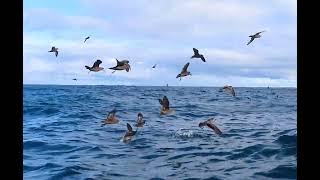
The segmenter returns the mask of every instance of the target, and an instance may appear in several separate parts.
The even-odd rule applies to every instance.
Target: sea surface
[[[70,179],[78,180],[101,179],[127,179],[131,180],[140,179],[209,179],[218,180],[297,179],[297,88],[246,88],[236,87],[236,97],[220,91],[218,87],[151,87],[129,86],[66,86],[44,85],[24,85],[23,102],[23,175],[25,180]],[[121,140],[127,129],[126,123],[130,123],[135,131],[135,122],[140,111],[146,121],[145,127],[140,128],[132,141],[125,143]],[[216,118],[216,124],[223,133],[220,137],[208,128],[200,129],[198,123],[212,117]],[[175,109],[175,113],[168,116],[160,116],[161,107],[158,100],[165,95],[169,98],[171,108]],[[120,120],[119,124],[107,125],[101,128],[101,122],[114,107],[117,111],[117,116]]]

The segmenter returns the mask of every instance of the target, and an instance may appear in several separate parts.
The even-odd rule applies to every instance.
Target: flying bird
[[[187,70],[188,67],[190,63],[188,61],[188,63],[184,65],[183,69],[181,70],[180,74],[177,75],[176,78],[180,78],[181,81],[181,78],[189,75],[191,76],[192,74],[188,71]]]
[[[117,120],[115,113],[116,115],[116,111],[114,108],[113,110],[109,112],[107,118],[102,121],[101,120],[102,124],[101,126],[103,126],[107,124],[115,124],[119,122],[118,118]]]
[[[225,85],[227,86],[225,86],[221,89],[229,93],[233,96],[235,96],[235,91],[233,87],[231,86]]]
[[[139,127],[143,127],[145,123],[145,119],[144,121],[142,113],[138,113],[137,122],[136,126]]]
[[[222,133],[220,129],[213,123],[213,120],[216,120],[213,118],[211,118],[207,120],[199,123],[199,127],[203,129],[204,127],[205,126],[206,126],[212,129],[216,134],[221,135]]]
[[[77,79],[75,78],[71,80],[77,81]]]
[[[91,37],[89,36],[85,38],[84,43]]]
[[[162,100],[160,99],[159,98],[159,102],[162,106],[162,108],[160,114],[161,115],[166,115],[174,111],[175,110],[170,109],[169,105],[169,101],[167,97],[165,95]]]
[[[127,125],[127,129],[126,133],[123,138],[123,141],[126,142],[131,140],[136,133],[138,131],[133,131],[133,130],[130,124],[128,122]]]
[[[131,68],[129,64],[129,61],[128,60],[124,60],[120,61],[117,59],[116,58],[117,64],[115,67],[108,68],[115,71],[111,72],[113,73],[118,70],[127,70],[125,71],[129,72]]]
[[[55,55],[57,58],[58,54],[58,48],[56,48],[53,46],[50,51],[47,52],[55,52]]]
[[[152,67],[153,69],[156,68],[156,64],[153,66]]]
[[[98,60],[95,61],[92,67],[86,66],[84,67],[90,71],[88,73],[92,71],[94,72],[98,72],[102,70],[104,71],[104,68],[103,67],[99,67],[99,66],[102,62],[102,61],[98,59]]]
[[[194,54],[191,58],[202,58],[200,59],[204,62],[206,62],[206,61],[203,55],[198,53],[200,52],[195,48],[193,48]]]
[[[246,44],[249,45],[254,39],[259,38],[262,36],[260,34],[266,31],[260,31],[262,32],[257,32],[256,34],[248,36],[251,37],[250,41]]]

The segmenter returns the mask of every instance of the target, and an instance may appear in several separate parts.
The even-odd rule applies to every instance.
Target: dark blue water
[[[297,90],[293,88],[236,88],[237,97],[235,98],[212,87],[150,87],[106,86],[40,86],[24,85],[23,153],[24,179],[144,179],[219,179],[223,180],[244,179],[296,179],[297,139]],[[146,122],[145,126],[139,130],[135,138],[130,143],[125,143],[120,140],[126,131],[126,123],[134,124],[138,111],[144,115]],[[169,116],[159,116],[160,106],[158,99],[164,95],[168,96],[172,108],[177,111]],[[199,129],[198,123],[211,117],[215,117],[217,126],[222,130],[223,136],[215,135],[209,128]],[[114,108],[118,109],[119,124],[101,127],[100,122]]]

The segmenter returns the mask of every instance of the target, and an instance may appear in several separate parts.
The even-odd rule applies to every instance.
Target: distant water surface
[[[144,87],[124,86],[64,86],[24,85],[23,114],[23,163],[24,179],[131,179],[218,179],[222,180],[245,179],[296,179],[297,159],[297,88],[236,88],[237,97],[233,97],[214,87]],[[126,123],[130,123],[134,127],[139,111],[144,115],[146,122],[144,128],[139,128],[136,136],[130,143],[124,143],[120,141],[126,130]],[[211,117],[215,117],[217,126],[222,130],[223,136],[218,136],[209,128],[199,129],[198,123]],[[165,95],[169,98],[171,107],[177,111],[169,116],[160,116],[160,106],[158,99]],[[101,127],[100,122],[115,107],[121,123]]]

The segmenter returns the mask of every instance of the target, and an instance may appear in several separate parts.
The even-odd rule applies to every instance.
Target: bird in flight
[[[199,123],[199,127],[202,128],[205,126],[206,126],[212,129],[216,134],[221,135],[222,133],[220,129],[214,124],[215,119],[213,118],[211,118],[207,120]]]
[[[169,101],[167,97],[165,95],[162,100],[160,99],[159,98],[159,102],[162,106],[162,108],[160,114],[161,115],[166,115],[174,111],[175,110],[170,109],[169,105]]]
[[[128,60],[124,60],[120,61],[117,59],[116,58],[117,64],[115,67],[108,68],[115,71],[111,72],[113,73],[118,70],[127,70],[125,71],[129,72],[131,68],[129,64],[129,61]]]
[[[50,51],[47,52],[55,52],[55,55],[57,58],[58,54],[58,48],[56,48],[53,46]]]
[[[188,67],[190,63],[188,61],[188,63],[184,65],[183,69],[181,70],[180,74],[179,74],[175,77],[178,78],[180,77],[180,81],[181,79],[181,78],[192,74],[188,71],[187,70]]]
[[[198,53],[200,52],[195,48],[193,48],[194,54],[191,58],[202,58],[200,59],[204,62],[206,62],[206,61],[203,55]]]
[[[266,31],[261,31],[259,32],[258,32],[255,34],[248,36],[251,37],[250,41],[246,44],[249,45],[254,39],[259,38],[262,36],[260,34]]]
[[[84,41],[84,43],[91,37],[89,36],[87,36]]]
[[[153,69],[156,68],[156,64],[153,66],[152,67]]]
[[[92,71],[94,72],[98,72],[102,70],[104,71],[104,68],[103,67],[99,67],[99,66],[102,62],[102,61],[98,59],[98,60],[95,61],[92,67],[86,66],[84,67],[90,71],[88,73]]]
[[[221,89],[229,93],[233,96],[235,96],[235,91],[233,87],[231,86],[226,85]]]

